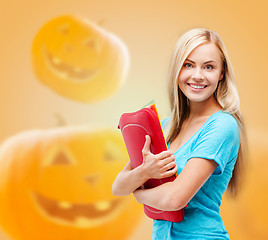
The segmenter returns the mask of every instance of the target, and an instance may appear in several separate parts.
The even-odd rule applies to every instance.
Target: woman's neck
[[[190,102],[190,112],[189,119],[191,119],[199,117],[211,116],[214,113],[222,109],[222,108],[213,97],[212,97],[202,102]]]

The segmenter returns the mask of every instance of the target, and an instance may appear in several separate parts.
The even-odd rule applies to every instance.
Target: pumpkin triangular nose
[[[58,165],[71,164],[71,160],[68,157],[64,152],[59,152],[55,157],[53,160],[52,164],[54,165]]]
[[[91,185],[95,185],[98,181],[100,176],[98,175],[100,174],[95,174],[87,176],[84,178],[88,183],[90,183]]]

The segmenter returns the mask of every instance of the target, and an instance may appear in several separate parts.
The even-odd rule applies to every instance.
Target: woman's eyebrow
[[[189,59],[184,60],[186,61],[190,61],[189,62],[195,63],[195,62]]]
[[[217,62],[213,60],[209,60],[209,61],[204,62],[204,64],[211,62]]]
[[[203,63],[206,64],[210,62],[217,62],[213,60],[210,60]],[[193,60],[187,59],[184,61],[188,61],[194,63],[195,63]]]

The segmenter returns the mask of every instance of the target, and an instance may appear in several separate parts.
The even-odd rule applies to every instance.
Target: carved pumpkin
[[[226,196],[224,197],[221,211],[223,219],[232,240],[237,240],[268,239],[268,224],[267,220],[268,212],[268,204],[267,206],[268,198],[268,178],[267,169],[268,165],[267,161],[268,157],[268,149],[262,144],[267,142],[266,137],[265,137],[262,142],[251,144],[249,162],[245,179],[240,193],[237,198],[232,199]]]
[[[34,39],[32,49],[32,56],[34,71],[39,80],[45,85],[61,95],[71,99],[86,102],[91,102],[106,98],[114,93],[122,84],[126,76],[128,70],[129,62],[128,50],[122,41],[112,33],[106,31],[92,22],[83,20],[73,16],[60,16],[46,23],[39,31]]]
[[[99,239],[125,239],[135,228],[143,212],[142,208],[132,196],[124,197],[114,197],[111,192],[112,183],[118,173],[128,161],[128,155],[121,137],[118,133],[110,129],[89,130],[88,128],[76,127],[63,127],[44,131],[39,130],[22,133],[5,141],[0,148],[0,224],[14,239],[25,240],[34,239],[43,240],[52,239],[50,240]]]

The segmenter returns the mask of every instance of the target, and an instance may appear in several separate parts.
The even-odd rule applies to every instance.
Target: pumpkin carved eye
[[[66,166],[76,164],[76,162],[75,160],[67,150],[62,147],[57,146],[50,150],[50,151],[47,155],[43,164],[44,164],[44,167],[55,166]]]
[[[125,156],[123,155],[122,150],[122,149],[113,142],[111,141],[109,141],[106,143],[104,157],[104,161],[110,162],[114,161],[118,161],[123,160]]]
[[[60,32],[60,33],[64,35],[68,35],[70,27],[70,25],[69,24],[65,24],[60,26],[56,29]]]

